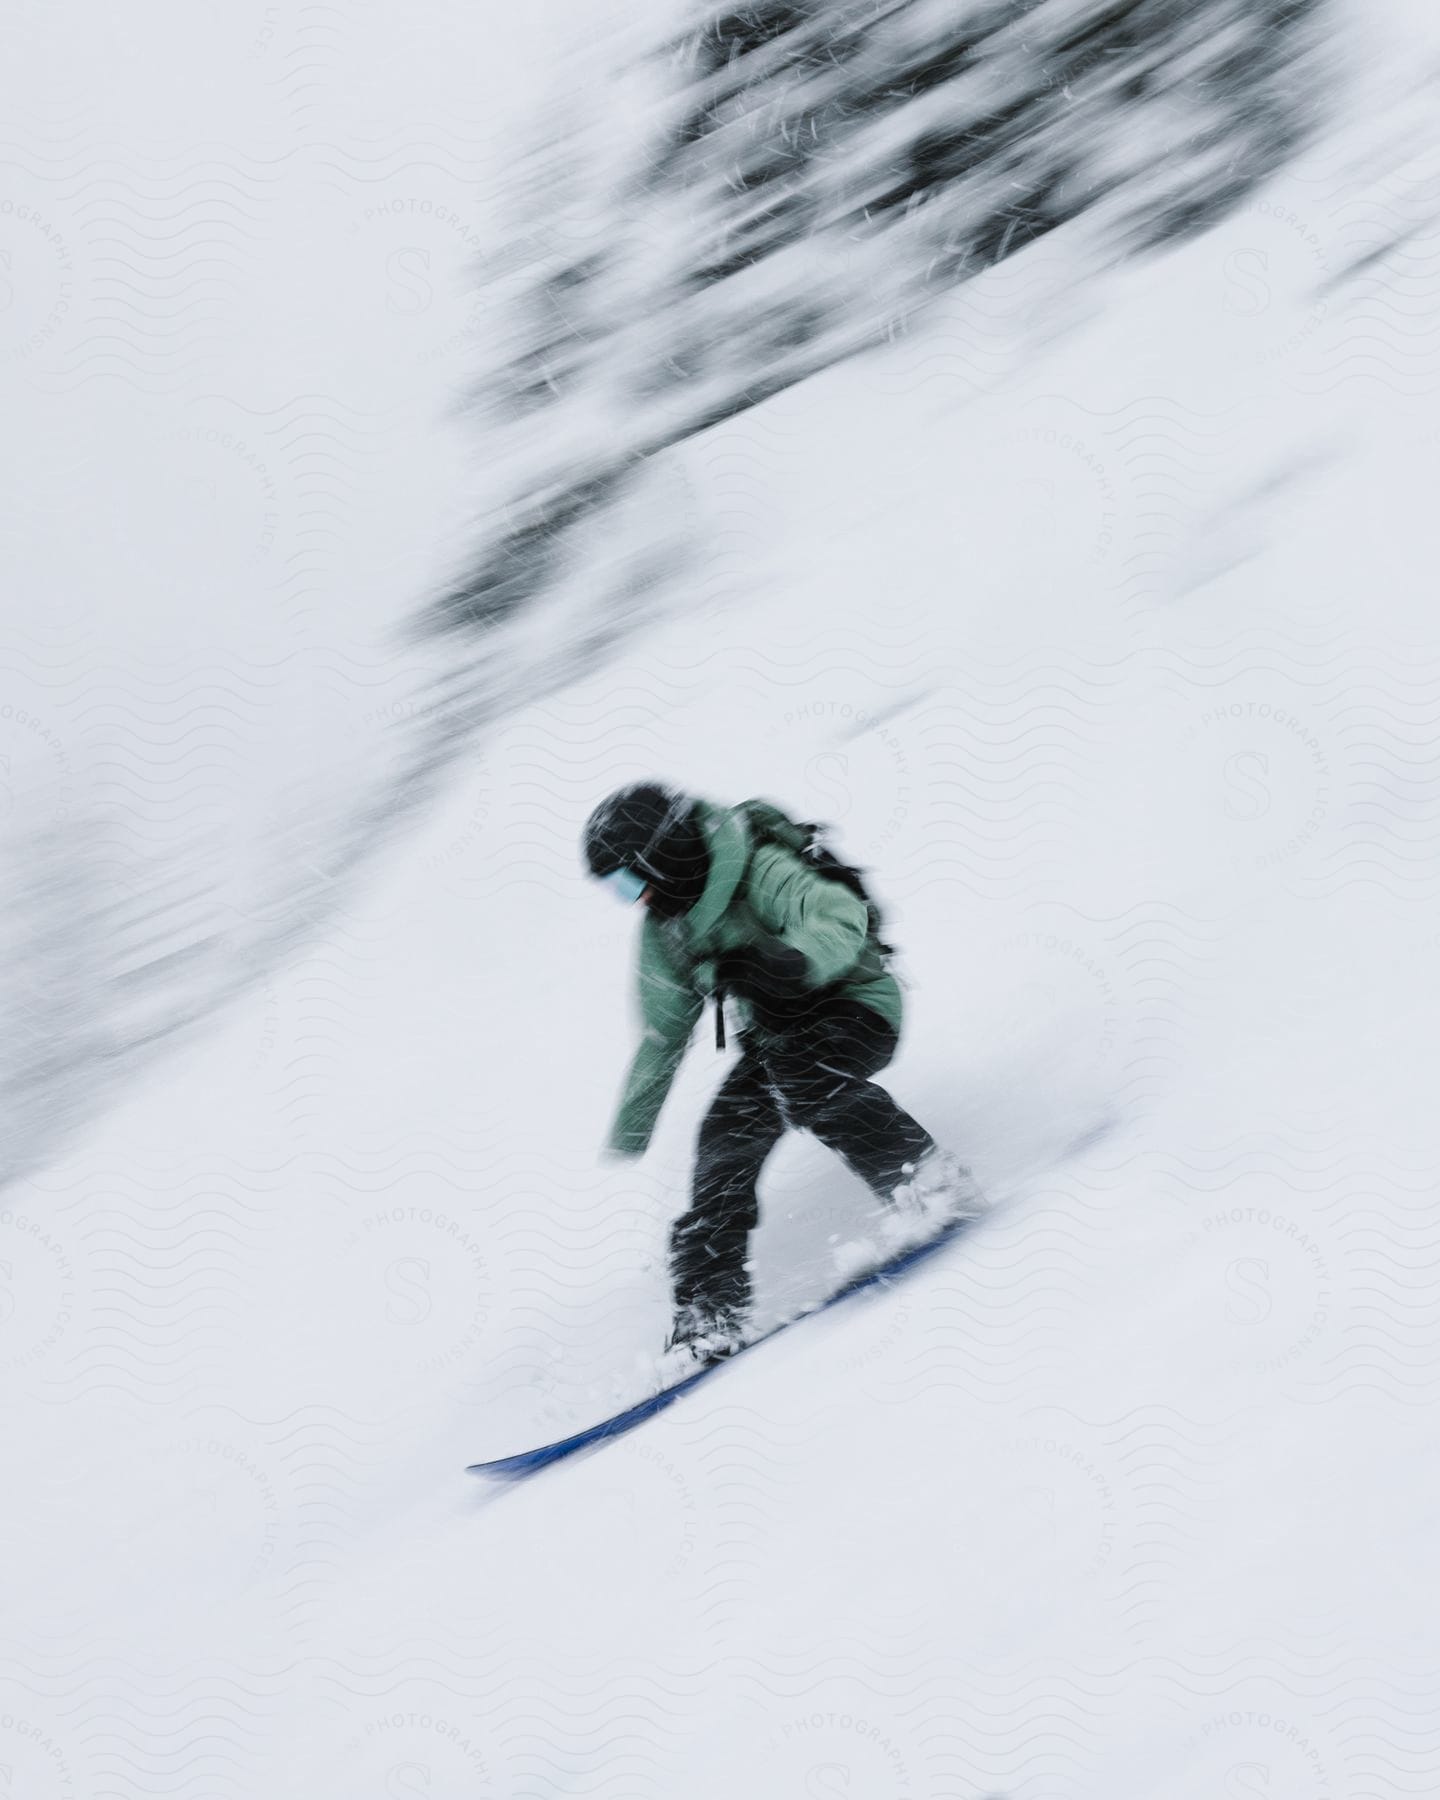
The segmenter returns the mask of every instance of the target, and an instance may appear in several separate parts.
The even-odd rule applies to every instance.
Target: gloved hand
[[[812,993],[809,966],[803,954],[777,938],[767,934],[742,950],[728,952],[716,961],[717,985],[751,1002],[761,1012],[781,1012]]]

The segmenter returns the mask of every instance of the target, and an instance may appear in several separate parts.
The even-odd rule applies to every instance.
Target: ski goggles
[[[631,870],[624,868],[620,868],[601,877],[601,881],[624,903],[632,904],[638,901],[647,890],[648,884],[643,878]]]

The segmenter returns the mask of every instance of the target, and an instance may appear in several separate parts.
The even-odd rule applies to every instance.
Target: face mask
[[[624,904],[632,904],[638,901],[646,891],[648,884],[641,877],[630,870],[622,868],[609,873],[600,879]]]

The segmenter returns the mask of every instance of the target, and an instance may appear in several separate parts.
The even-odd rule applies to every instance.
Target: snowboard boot
[[[953,1152],[935,1145],[916,1161],[903,1166],[904,1179],[892,1190],[890,1197],[898,1212],[920,1223],[932,1224],[937,1227],[957,1220],[978,1218],[988,1210],[988,1205],[970,1170]]]
[[[668,1386],[731,1354],[743,1346],[745,1339],[743,1310],[735,1305],[693,1301],[677,1305],[660,1369]]]

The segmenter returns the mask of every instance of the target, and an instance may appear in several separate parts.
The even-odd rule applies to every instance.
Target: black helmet
[[[587,820],[582,839],[585,861],[592,875],[601,878],[623,867],[643,877],[651,891],[651,909],[667,916],[683,912],[699,899],[709,874],[709,853],[696,802],[686,795],[656,783],[636,783],[616,791],[598,805]]]

